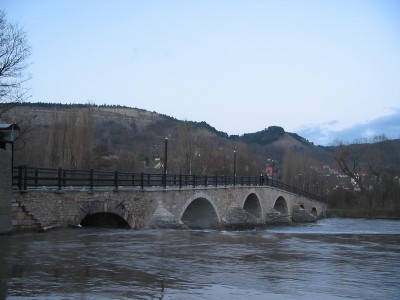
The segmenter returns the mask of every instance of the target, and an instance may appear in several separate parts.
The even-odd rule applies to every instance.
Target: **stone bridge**
[[[128,228],[136,229],[155,228],[246,228],[274,223],[307,222],[316,221],[318,217],[324,216],[327,208],[323,202],[311,199],[270,186],[232,186],[222,187],[202,187],[162,188],[158,187],[121,189],[71,190],[32,189],[27,191],[20,191],[14,190],[12,198],[13,218],[13,229],[32,229],[45,230],[57,227],[96,225],[123,225]]]
[[[325,215],[328,206],[316,196],[276,182],[264,182],[264,178],[213,176],[142,174],[110,172],[76,171],[57,169],[39,169],[23,167],[15,168],[12,176],[12,159],[10,151],[0,149],[0,233],[18,230],[46,230],[57,227],[80,226],[115,226],[135,229],[156,228],[244,228],[266,225],[272,223],[312,222]]]

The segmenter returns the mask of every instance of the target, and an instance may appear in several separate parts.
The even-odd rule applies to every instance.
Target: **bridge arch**
[[[181,221],[190,228],[194,229],[198,229],[215,228],[219,223],[220,218],[217,213],[217,209],[216,209],[214,204],[207,199],[203,197],[199,197],[191,201],[185,206],[180,218]]]
[[[257,218],[261,218],[262,216],[262,210],[259,198],[255,193],[252,193],[248,195],[243,205],[243,209],[247,211]]]
[[[89,203],[86,207],[80,206],[80,212],[76,218],[76,225],[80,224],[84,226],[112,227],[129,228],[134,228],[130,222],[127,212],[123,203],[118,202],[108,200],[110,201],[97,201]]]
[[[279,196],[275,202],[274,207],[274,209],[280,212],[281,214],[286,216],[289,215],[288,206],[286,201],[284,197],[283,196]]]
[[[100,213],[89,214],[82,220],[80,224],[84,227],[95,227],[116,228],[123,228],[130,229],[130,225],[120,216],[116,214],[108,212],[98,212]]]
[[[317,210],[314,206],[311,210],[311,213],[316,216],[318,216]]]

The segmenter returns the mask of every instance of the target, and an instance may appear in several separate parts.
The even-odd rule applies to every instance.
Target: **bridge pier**
[[[12,231],[12,170],[11,172],[12,166],[12,156],[11,151],[6,150],[0,148],[0,202],[0,233],[7,233]]]

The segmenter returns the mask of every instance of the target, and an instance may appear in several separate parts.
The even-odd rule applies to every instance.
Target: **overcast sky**
[[[58,0],[1,0],[0,8],[5,9],[7,19],[24,27],[32,47],[31,85],[33,102],[116,104],[144,109],[168,115],[181,120],[205,121],[218,130],[238,135],[259,131],[272,125],[278,125],[290,132],[295,132],[318,144],[327,144],[341,132],[369,124],[363,135],[386,133],[391,137],[399,138],[400,134],[385,132],[386,128],[375,125],[377,120],[393,119],[399,121],[395,131],[400,132],[400,27],[400,0],[318,0],[314,1],[286,0],[241,0],[156,1],[146,0],[70,1]]]

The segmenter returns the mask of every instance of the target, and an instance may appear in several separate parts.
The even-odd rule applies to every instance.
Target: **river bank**
[[[369,210],[363,209],[347,209],[335,208],[331,208],[326,213],[327,217],[331,217],[338,218],[336,217],[350,218],[354,218],[358,219],[362,218],[373,219],[381,219],[396,220],[400,220],[400,211],[388,210],[380,209],[376,210],[372,216],[371,215]]]

